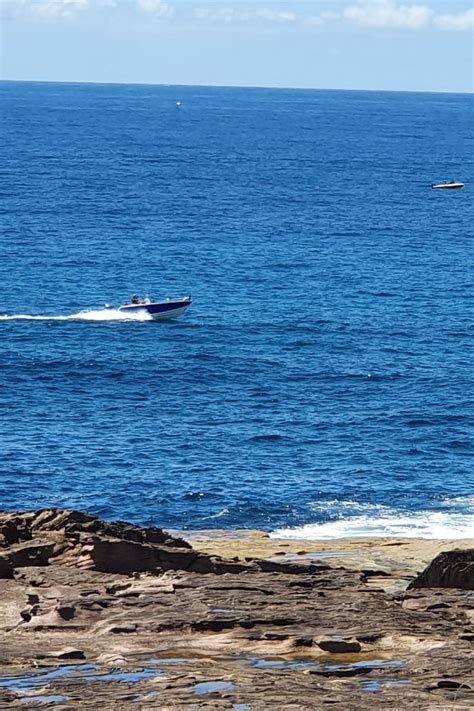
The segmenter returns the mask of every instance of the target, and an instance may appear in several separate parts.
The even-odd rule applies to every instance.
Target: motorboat
[[[133,294],[130,303],[124,304],[119,307],[118,311],[126,315],[146,313],[154,320],[160,320],[173,319],[182,315],[192,303],[192,296],[172,297],[168,298],[162,301],[153,301],[148,297],[142,298]],[[113,308],[112,306],[106,305],[107,308]]]
[[[431,185],[432,189],[459,189],[464,188],[464,183],[456,181],[451,181],[449,182],[435,183]]]

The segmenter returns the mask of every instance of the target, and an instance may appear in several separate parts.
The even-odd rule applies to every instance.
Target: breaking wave
[[[269,537],[292,539],[321,540],[360,537],[384,537],[442,539],[454,540],[474,537],[474,496],[464,498],[448,499],[441,501],[442,510],[404,511],[380,505],[358,503],[353,501],[331,502],[321,502],[311,507],[320,510],[323,506],[333,515],[333,520],[320,523],[309,523],[300,527],[276,529],[271,533]],[[458,506],[462,500],[462,507]]]

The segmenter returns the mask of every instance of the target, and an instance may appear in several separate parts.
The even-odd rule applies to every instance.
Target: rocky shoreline
[[[474,540],[450,542],[388,539],[369,539],[321,542],[276,540],[260,532],[202,532],[177,536],[159,529],[103,521],[81,512],[52,509],[33,512],[0,513],[0,708],[111,709],[233,709],[237,711],[261,711],[269,709],[363,709],[468,709],[474,706]],[[435,556],[435,562],[418,575]]]

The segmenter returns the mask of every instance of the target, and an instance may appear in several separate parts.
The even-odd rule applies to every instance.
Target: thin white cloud
[[[293,12],[275,11],[263,9],[256,11],[256,17],[270,22],[283,23],[290,23],[294,22],[298,19],[298,15]]]
[[[15,18],[30,21],[51,21],[72,20],[89,11],[91,14],[95,12],[110,12],[122,9],[129,13],[136,13],[153,18],[160,18],[171,17],[174,13],[174,6],[170,3],[158,0],[33,0],[0,0],[0,4],[6,18],[11,19]]]
[[[136,6],[139,11],[155,18],[164,18],[174,16],[174,6],[161,0],[136,0]]]
[[[69,20],[73,19],[88,9],[90,0],[7,0],[2,3],[2,8],[5,8],[7,17],[18,17],[29,20],[38,21],[50,21]]]
[[[205,23],[216,24],[222,23],[225,24],[229,24],[245,20],[246,14],[237,11],[231,8],[225,8],[213,10],[205,8],[195,8],[193,12],[194,18]]]
[[[288,1],[288,10],[283,9],[281,5],[279,10],[265,8],[248,10],[236,9],[232,7],[218,7],[211,5],[194,9],[193,13],[196,20],[217,25],[227,25],[263,22],[284,25],[300,23],[305,26],[317,28],[330,24],[335,25],[341,23],[352,24],[361,28],[417,30],[434,26],[444,30],[461,31],[472,28],[474,21],[474,9],[457,14],[438,15],[428,2],[420,4],[398,0],[356,0],[335,10],[326,10],[314,15],[295,11],[295,4]]]
[[[434,9],[427,4],[409,4],[392,0],[355,0],[352,4],[344,6],[339,12],[330,11],[322,12],[316,16],[304,18],[304,24],[317,27],[330,23],[344,22],[354,24],[362,28],[383,29],[400,29],[415,30],[432,26],[448,31],[468,31],[474,29],[474,8],[457,14],[437,14]]]
[[[253,23],[257,22],[282,24],[295,23],[299,18],[297,13],[290,11],[278,11],[265,8],[253,10],[238,10],[229,7],[227,8],[215,8],[210,9],[206,8],[196,8],[193,13],[195,18],[199,20],[214,24],[238,24]]]
[[[412,30],[427,26],[431,21],[434,15],[434,11],[428,5],[415,5],[397,4],[388,0],[373,0],[345,7],[342,13],[342,17],[346,20],[353,22],[360,26],[372,28],[389,28],[410,29]]]
[[[456,14],[447,14],[436,16],[434,19],[434,24],[439,28],[443,30],[454,31],[465,31],[474,30],[474,9],[472,9]]]
[[[432,0],[418,2],[411,0],[349,0],[344,4],[335,3],[331,9],[311,14],[306,3],[293,0],[278,3],[278,9],[268,0],[263,0],[260,8],[234,0],[235,6],[225,4],[228,0],[213,2],[206,0],[198,7],[191,2],[180,6],[178,16],[176,10],[176,3],[163,0],[0,0],[4,18],[38,22],[70,22],[90,15],[117,11],[117,16],[132,18],[134,14],[150,20],[162,20],[177,17],[218,27],[240,25],[295,27],[299,26],[317,30],[330,25],[334,31],[341,24],[374,30],[395,29],[414,31],[429,28],[454,32],[472,31],[474,27],[474,9],[453,13],[442,13],[435,11],[436,5]]]

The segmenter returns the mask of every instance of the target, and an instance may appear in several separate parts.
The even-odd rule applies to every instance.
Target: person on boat
[[[140,304],[140,298],[138,294],[132,294],[131,299],[131,303],[136,305]]]

